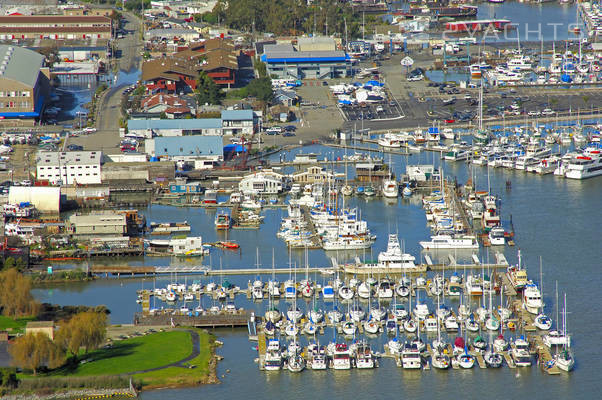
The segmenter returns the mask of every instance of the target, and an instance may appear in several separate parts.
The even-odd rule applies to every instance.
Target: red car
[[[445,123],[449,124],[454,123],[457,121],[454,119],[447,119],[446,118]]]

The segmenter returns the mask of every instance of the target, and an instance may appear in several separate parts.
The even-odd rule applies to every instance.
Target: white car
[[[539,111],[529,111],[528,114],[530,116],[540,116],[541,114],[541,112]]]
[[[407,77],[407,81],[419,81],[424,79],[423,75],[415,75]]]
[[[555,113],[552,109],[548,108],[547,108],[543,110],[542,110],[541,114],[544,115],[554,115]]]
[[[88,133],[93,133],[97,131],[97,129],[93,127],[87,127],[83,129],[83,132]]]

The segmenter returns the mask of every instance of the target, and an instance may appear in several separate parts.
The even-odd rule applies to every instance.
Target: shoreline
[[[113,389],[108,388],[100,389],[88,389],[84,388],[70,389],[57,388],[55,392],[49,393],[52,389],[42,389],[37,392],[31,391],[27,393],[23,392],[19,393],[19,389],[12,393],[1,396],[2,400],[41,400],[64,399],[84,399],[100,397],[109,398],[115,397],[117,398],[138,397],[139,393],[141,392],[165,389],[190,388],[211,384],[220,384],[217,374],[217,370],[218,362],[224,358],[216,354],[216,348],[222,344],[210,333],[211,336],[209,348],[210,353],[208,364],[208,371],[206,375],[192,376],[188,376],[184,374],[175,378],[182,380],[166,383],[160,381],[164,378],[156,377],[158,378],[137,377],[135,372],[122,374],[120,375],[130,377],[130,387]],[[168,365],[163,368],[170,368]],[[144,383],[146,379],[149,383]]]

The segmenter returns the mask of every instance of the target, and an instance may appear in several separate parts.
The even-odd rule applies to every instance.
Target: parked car
[[[71,144],[67,146],[67,150],[72,151],[81,151],[83,150],[83,146],[74,144]]]

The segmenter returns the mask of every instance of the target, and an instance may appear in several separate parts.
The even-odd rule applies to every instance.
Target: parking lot
[[[361,105],[357,104],[349,105],[340,104],[339,107],[343,114],[346,121],[377,120],[392,120],[402,118],[403,114],[401,109],[395,99],[380,103],[365,103]]]

